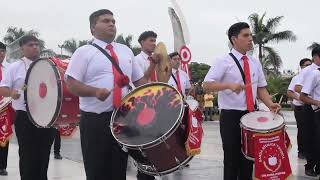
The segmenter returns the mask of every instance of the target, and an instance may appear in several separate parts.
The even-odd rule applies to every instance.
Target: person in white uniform
[[[320,103],[320,81],[319,77],[320,72],[320,68],[315,68],[318,63],[320,64],[320,47],[315,47],[312,51],[312,56],[314,64],[314,68],[309,68],[309,70],[305,72],[305,75],[301,78],[299,82],[301,87],[302,87],[300,95],[300,99],[306,104],[312,105],[313,115],[313,122],[310,122],[313,129],[310,129],[311,137],[313,138],[311,144],[314,145],[310,148],[312,149],[311,163],[305,165],[306,174],[310,172],[312,176],[316,176],[320,174],[320,137],[320,115],[319,111]]]
[[[280,105],[272,102],[272,100],[266,88],[267,85],[260,61],[247,55],[247,52],[251,50],[253,46],[252,34],[249,25],[243,22],[239,22],[231,26],[228,31],[228,37],[232,45],[232,49],[231,52],[215,60],[204,80],[203,87],[205,92],[218,91],[218,105],[221,110],[220,119],[220,131],[223,145],[224,155],[224,180],[247,180],[252,179],[252,174],[253,166],[252,162],[246,159],[241,152],[241,145],[240,120],[242,116],[255,110],[255,99],[258,97],[270,110],[275,111],[280,110]]]
[[[66,72],[66,82],[69,89],[72,93],[80,97],[80,111],[81,115],[80,122],[81,147],[87,180],[104,180],[108,179],[126,180],[127,153],[123,152],[112,135],[109,126],[111,117],[113,110],[121,105],[121,98],[128,94],[130,88],[129,84],[132,82],[136,87],[148,82],[150,76],[150,72],[154,70],[157,61],[154,55],[147,71],[144,73],[134,60],[133,52],[125,45],[114,42],[116,34],[116,29],[115,20],[112,12],[106,9],[102,9],[92,13],[89,18],[91,32],[94,37],[92,43],[78,48],[72,56]]]
[[[191,85],[190,80],[188,74],[180,69],[179,70],[181,59],[180,55],[178,52],[174,52],[170,54],[169,53],[171,68],[172,66],[172,74],[170,78],[169,79],[168,84],[174,87],[185,97],[189,92],[191,88]]]
[[[291,100],[292,98],[292,103],[294,110],[295,120],[296,118],[298,132],[297,132],[298,152],[298,158],[303,159],[305,158],[305,143],[307,143],[306,139],[305,139],[307,131],[304,129],[305,125],[305,124],[308,120],[308,118],[306,118],[309,113],[305,113],[304,109],[304,105],[302,101],[299,99],[300,95],[299,93],[295,92],[295,86],[297,82],[298,75],[297,75],[292,78],[292,79],[288,87],[287,95]],[[300,61],[300,68],[303,69],[308,66],[312,64],[312,63],[311,59],[305,58],[301,60]]]
[[[47,172],[51,147],[54,137],[54,128],[38,128],[34,126],[27,115],[23,90],[27,71],[31,63],[35,61],[39,58],[40,52],[39,40],[33,36],[27,35],[21,38],[19,42],[23,57],[15,62],[9,65],[6,75],[2,80],[0,86],[0,96],[13,97],[12,106],[16,113],[16,117],[14,121],[15,132],[16,134],[19,147],[19,167],[21,180],[29,180],[33,179],[42,180],[47,180]]]

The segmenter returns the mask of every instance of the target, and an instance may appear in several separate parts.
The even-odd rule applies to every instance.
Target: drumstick
[[[280,110],[278,107],[274,113],[273,119],[273,121],[278,113],[278,110]],[[282,95],[278,103],[280,105],[282,101],[283,97],[283,95]]]

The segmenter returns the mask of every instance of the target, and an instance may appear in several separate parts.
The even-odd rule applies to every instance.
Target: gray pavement
[[[218,121],[203,122],[204,132],[204,136],[201,154],[195,157],[190,163],[190,167],[184,169],[164,177],[158,178],[164,180],[218,180],[223,179],[223,156],[222,145],[219,130],[219,125]],[[85,180],[85,174],[82,162],[82,158],[79,137],[79,132],[77,132],[72,139],[63,139],[61,153],[64,158],[63,160],[54,160],[52,156],[48,172],[49,180],[53,179],[60,180]],[[318,179],[316,178],[309,178],[304,175],[304,166],[305,161],[297,158],[296,127],[294,117],[292,112],[283,112],[284,117],[288,125],[287,131],[291,139],[293,146],[289,154],[291,166],[293,173],[292,180],[299,180]],[[18,166],[18,154],[17,152],[18,148],[14,140],[13,140],[10,147],[8,167],[9,177],[0,177],[0,180],[15,180],[19,179]],[[129,161],[127,179],[131,180],[135,179],[136,169],[133,165],[132,161]]]

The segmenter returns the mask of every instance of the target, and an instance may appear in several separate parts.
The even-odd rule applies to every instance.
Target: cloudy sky
[[[91,38],[89,27],[88,17],[93,11],[104,8],[110,9],[114,12],[117,23],[118,33],[122,33],[125,35],[132,34],[134,37],[134,44],[138,44],[137,39],[140,33],[146,30],[155,30],[158,34],[158,41],[163,41],[167,46],[169,52],[173,50],[173,36],[171,24],[168,12],[168,6],[172,3],[168,0],[79,0],[29,0],[25,1],[17,0],[10,0],[0,5],[0,38],[2,39],[8,26],[12,26],[21,27],[26,30],[34,29],[40,32],[41,38],[45,40],[47,47],[59,52],[58,45],[67,39],[74,38],[80,40]],[[247,17],[254,12],[261,14],[267,11],[267,17],[281,16],[285,17],[279,29],[280,30],[291,30],[297,35],[298,39],[294,44],[285,42],[278,44],[271,44],[280,54],[284,62],[283,69],[288,69],[297,70],[299,60],[304,57],[310,57],[310,52],[305,48],[315,41],[320,42],[320,37],[319,33],[320,25],[318,20],[319,14],[320,1],[316,0],[293,1],[291,0],[245,0],[241,1],[231,0],[177,0],[184,14],[190,33],[190,47],[193,54],[193,60],[199,62],[211,64],[216,57],[228,52],[226,31],[230,25],[238,21],[247,21]]]

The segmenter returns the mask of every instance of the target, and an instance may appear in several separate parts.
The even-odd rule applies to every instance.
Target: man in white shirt
[[[49,162],[50,150],[54,137],[54,132],[53,128],[38,128],[32,124],[27,115],[23,91],[26,73],[31,63],[39,58],[40,51],[39,44],[39,40],[33,36],[28,35],[21,38],[19,42],[23,56],[24,57],[9,65],[9,66],[6,74],[2,80],[0,86],[0,95],[7,97],[13,97],[12,106],[16,111],[16,119],[14,120],[15,130],[19,147],[19,167],[21,180],[29,180],[33,179],[42,180],[47,180],[47,171]]]
[[[313,157],[316,165],[314,167],[310,166],[310,167],[305,166],[306,169],[314,170],[316,174],[320,174],[320,140],[320,113],[319,109],[320,105],[320,72],[319,68],[317,69],[308,71],[306,76],[303,77],[302,89],[300,95],[300,99],[306,104],[312,105],[312,109],[314,110],[313,116],[313,120],[312,124],[313,130],[312,134],[313,138],[311,143],[315,146],[311,147],[312,149],[313,147]],[[317,47],[312,50],[312,55],[314,63],[316,63],[320,61],[320,47]]]
[[[174,52],[170,54],[169,53],[171,68],[172,66],[172,74],[168,82],[168,84],[174,87],[185,97],[188,93],[191,88],[191,85],[188,74],[180,69],[179,70],[180,62],[181,58],[178,52]]]
[[[305,118],[303,114],[304,105],[302,101],[299,98],[300,94],[294,91],[297,81],[298,75],[297,75],[293,77],[288,87],[288,89],[287,93],[288,97],[292,99],[292,103],[294,107],[294,111],[297,124],[298,131],[297,135],[298,149],[298,156],[300,159],[304,159],[304,149],[303,144],[306,143],[303,138],[304,134],[302,134],[306,131],[302,130],[303,128],[303,123]],[[300,61],[300,66],[301,70],[308,66],[312,64],[312,62],[310,59],[306,58],[305,58]]]
[[[92,44],[83,46],[77,49],[72,56],[66,72],[66,82],[69,89],[72,93],[80,97],[80,108],[81,112],[80,125],[81,145],[87,180],[105,180],[107,179],[126,180],[127,153],[123,152],[112,135],[109,127],[112,111],[121,105],[121,98],[129,93],[129,83],[133,82],[136,87],[147,82],[152,71],[154,70],[156,61],[155,56],[148,69],[144,74],[140,68],[134,61],[134,56],[131,50],[127,46],[114,42],[116,31],[115,20],[111,11],[106,9],[102,9],[92,13],[89,18],[90,22],[90,29],[94,38]],[[112,58],[114,63],[103,53],[101,53],[106,51]]]
[[[252,34],[249,25],[243,22],[239,22],[231,26],[228,31],[228,37],[233,47],[230,53],[223,56],[215,61],[216,62],[210,69],[204,80],[203,87],[206,92],[218,91],[218,105],[221,110],[220,119],[220,131],[223,144],[224,156],[224,180],[247,180],[252,179],[252,168],[253,163],[245,158],[241,152],[241,142],[240,125],[239,125],[241,117],[247,113],[254,111],[254,100],[258,97],[271,111],[277,111],[280,107],[280,105],[272,102],[271,98],[266,88],[267,85],[260,62],[257,60],[247,56],[247,52],[252,49]],[[239,63],[240,67],[236,64]]]
[[[152,57],[151,57],[155,49],[156,45],[157,34],[155,32],[151,31],[145,31],[139,36],[138,41],[141,46],[141,52],[136,57],[135,55],[134,61],[139,65],[143,72],[147,72],[148,69],[152,60]],[[143,173],[138,170],[137,177],[138,180],[153,180],[156,178],[153,176],[151,176]],[[149,77],[148,82],[157,82],[157,78],[156,71],[153,71],[151,74],[150,79]]]
[[[3,147],[0,146],[0,176],[7,176],[8,174],[7,170],[6,172],[7,165],[8,151],[9,145],[9,141],[6,143],[8,144]],[[3,62],[5,57],[6,51],[6,45],[1,42],[0,43],[0,72],[1,78],[0,76],[0,81],[2,80],[4,75],[5,75],[5,67],[3,66]]]
[[[151,57],[155,49],[156,45],[157,34],[155,32],[151,31],[144,31],[139,37],[138,41],[141,46],[141,53],[137,55],[134,59],[139,66],[140,66],[144,73],[145,73],[150,65],[150,61],[153,59]],[[157,82],[156,71],[152,72],[149,82]]]

